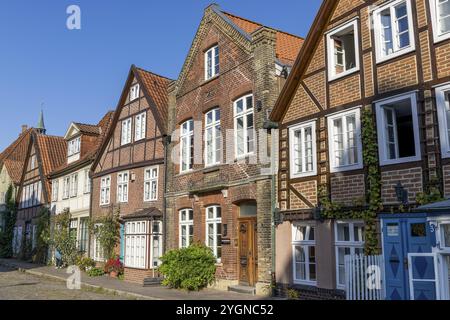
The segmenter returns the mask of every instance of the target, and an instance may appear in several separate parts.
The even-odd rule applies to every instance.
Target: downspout
[[[163,184],[164,184],[163,188],[164,192],[163,201],[163,245],[162,247],[164,255],[166,252],[167,226],[167,220],[166,216],[167,212],[167,199],[166,195],[168,180],[168,162],[167,164],[168,156],[168,146],[170,145],[171,141],[171,136],[169,135],[164,135],[163,137],[164,151],[164,180]]]

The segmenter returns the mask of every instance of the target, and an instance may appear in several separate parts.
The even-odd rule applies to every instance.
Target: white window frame
[[[101,206],[108,205],[110,204],[111,188],[111,176],[101,177],[100,191],[101,189],[100,196],[100,204]]]
[[[84,194],[90,194],[91,192],[91,180],[89,174],[89,169],[86,169],[84,172]]]
[[[150,221],[131,221],[125,223],[125,246],[124,263],[125,267],[137,269],[148,269],[148,247],[150,235],[149,229],[150,225]]]
[[[130,90],[130,102],[131,102],[139,98],[140,94],[140,87],[139,83],[137,83],[131,87]]]
[[[194,219],[190,219],[189,216],[191,212],[193,217],[193,209],[183,209],[179,211],[179,248],[185,248],[189,247],[192,243],[191,244],[190,238],[194,236],[194,234],[191,235],[189,231],[191,226],[193,227],[194,225]],[[184,226],[186,229],[186,246],[182,245],[183,241],[182,230]],[[186,213],[186,219],[182,221],[182,216],[183,212]]]
[[[290,174],[291,178],[297,178],[304,177],[313,176],[317,175],[317,153],[316,130],[316,120],[300,124],[293,126],[289,128],[289,148],[290,170]],[[304,136],[305,129],[311,127],[312,131],[312,153],[313,171],[305,171],[306,165],[303,158],[302,172],[297,172],[294,170],[296,167],[296,157],[294,153],[295,152],[296,138],[296,132],[301,131],[304,138]],[[305,155],[305,143],[303,140],[301,143],[302,155]]]
[[[358,108],[331,115],[327,117],[328,125],[328,140],[329,148],[330,170],[331,173],[342,172],[361,169],[364,167],[363,160],[362,141],[361,134],[361,111],[359,106]],[[336,164],[336,160],[335,156],[336,148],[334,141],[334,121],[338,119],[342,120],[343,131],[343,135],[344,151],[348,150],[348,133],[346,129],[347,127],[347,117],[352,115],[356,116],[355,117],[356,143],[358,162],[354,164],[347,164],[339,166]],[[345,163],[348,163],[348,154],[344,153]]]
[[[158,166],[155,166],[147,168],[144,171],[144,202],[148,202],[157,201],[158,199],[159,185],[158,180],[159,182],[159,168]],[[155,171],[156,169],[156,175],[152,175]],[[155,185],[155,188],[153,188],[153,185]]]
[[[439,19],[438,16],[439,12],[438,11],[438,1],[440,0],[429,0],[431,15],[432,24],[433,30],[434,42],[437,43],[446,40],[450,38],[450,31],[446,33],[440,33]]]
[[[205,81],[207,81],[219,75],[220,74],[220,63],[219,65],[220,57],[219,47],[220,46],[216,45],[206,51],[204,55],[205,65]],[[210,52],[211,54],[211,60],[210,62],[208,56]],[[216,66],[219,69],[219,70],[216,70]],[[208,64],[211,63],[211,65]]]
[[[194,134],[194,121],[191,119],[182,123],[180,127],[180,173],[188,172],[193,170],[193,163],[194,158],[194,154],[190,155],[193,147],[192,142]],[[183,169],[183,167],[185,164],[187,168]],[[186,125],[186,129],[184,128]]]
[[[135,141],[139,141],[146,138],[146,115],[147,115],[146,111],[135,116]]]
[[[97,236],[94,235],[93,238],[93,259],[98,262],[104,262],[105,260],[104,254],[104,250],[101,245],[99,239],[98,241]],[[102,224],[95,224],[94,228],[97,228],[102,226]]]
[[[163,253],[162,252],[163,233],[162,232],[162,221],[156,220],[152,221],[151,237],[151,241],[150,245],[151,249],[151,269],[159,267],[161,265],[161,261],[160,259]],[[155,253],[155,250],[154,243],[155,239],[158,239],[158,254],[156,257]],[[155,232],[155,225],[158,225],[158,232]]]
[[[327,34],[328,60],[328,77],[330,81],[343,77],[360,70],[359,49],[359,40],[358,19],[354,19],[335,29],[331,31]],[[335,57],[335,49],[333,36],[349,27],[353,27],[354,33],[355,63],[355,67],[338,74],[335,73],[335,68],[336,64]],[[345,68],[345,50],[343,56],[344,64]]]
[[[81,137],[78,137],[68,141],[68,155],[69,157],[80,153],[81,141]]]
[[[440,137],[441,149],[442,158],[450,158],[450,136],[449,138],[450,130],[450,124],[447,120],[446,109],[447,107],[450,111],[450,82],[448,84],[441,86],[435,88],[436,94],[436,100],[438,117]],[[446,94],[449,94],[449,100],[446,99]]]
[[[402,55],[411,52],[415,50],[415,45],[414,26],[413,21],[414,17],[412,13],[411,0],[397,0],[389,3],[381,7],[377,8],[373,11],[374,31],[375,38],[376,54],[376,62],[379,63],[383,62]],[[382,33],[383,27],[381,23],[381,12],[387,9],[390,9],[391,15],[391,30],[395,30],[393,29],[396,28],[395,17],[395,7],[405,2],[406,3],[408,19],[408,28],[410,45],[400,50],[397,38],[397,34],[392,32],[393,50],[392,54],[384,55],[383,50],[383,37]]]
[[[52,183],[52,202],[56,202],[58,201],[59,189],[59,181],[58,179],[54,179]]]
[[[306,233],[305,238],[308,239],[312,228],[314,228],[315,235],[314,239],[316,239],[317,235],[317,229],[315,225],[311,223],[299,223],[293,224],[291,229],[292,235],[292,249],[293,277],[293,281],[295,284],[299,284],[315,286],[317,285],[317,251],[316,240],[297,240],[295,238],[298,226],[306,227]],[[306,279],[297,279],[296,270],[296,266],[295,251],[296,247],[302,247],[305,253],[305,271]],[[315,264],[316,270],[316,280],[310,280],[310,271],[309,250],[310,246],[315,248],[316,260]]]
[[[205,220],[206,218],[205,227],[206,231],[205,232],[206,237],[205,238],[205,242],[206,246],[210,248],[213,252],[216,258],[218,263],[222,263],[221,262],[222,253],[219,258],[218,251],[218,247],[222,248],[221,243],[218,243],[218,225],[221,225],[221,235],[222,237],[222,210],[220,206],[216,205],[206,207],[205,212]],[[210,234],[209,233],[209,225],[213,225],[213,235],[212,233],[213,240],[213,244],[211,247],[208,242]],[[209,218],[209,211],[212,210],[213,216],[212,218]],[[219,216],[218,212],[220,214],[220,218]]]
[[[416,92],[406,94],[393,97],[379,101],[375,103],[377,124],[377,131],[379,152],[380,164],[382,166],[403,163],[412,162],[421,160],[421,152],[420,143],[419,124],[417,109],[417,101]],[[388,152],[386,144],[387,138],[386,136],[385,123],[386,118],[383,106],[398,101],[405,100],[409,99],[411,103],[411,108],[413,123],[413,127],[415,143],[415,156],[395,159],[387,159]]]
[[[221,111],[219,107],[209,110],[205,115],[205,131],[204,135],[205,145],[205,166],[209,167],[221,164],[222,150],[222,142],[221,119]],[[211,130],[212,134],[211,136],[212,141],[211,145],[208,145],[208,130]],[[208,123],[208,116],[212,113],[212,119],[211,123]],[[208,154],[212,151],[212,161],[209,161]],[[219,150],[219,158],[217,158],[217,153]],[[217,120],[217,113],[219,116],[219,120]],[[217,136],[218,131],[220,135],[218,138]],[[209,149],[212,148],[212,150]]]
[[[78,196],[78,173],[77,173],[70,176],[70,198],[73,198]]]
[[[129,189],[129,182],[130,178],[129,171],[125,171],[117,174],[117,202],[120,203],[128,203]]]
[[[252,93],[243,96],[237,99],[233,102],[234,122],[234,134],[235,154],[235,158],[238,159],[244,158],[254,154],[255,153],[256,143],[255,116],[254,118],[254,98]],[[242,154],[238,154],[238,134],[237,123],[239,118],[243,118],[243,131],[244,149]],[[250,152],[248,147],[249,133],[247,117],[250,115],[253,117],[253,127],[251,130],[253,137],[253,151]],[[237,110],[237,103],[242,100],[243,102],[243,110],[238,113]],[[250,96],[252,99],[252,107],[248,109],[247,100]]]
[[[355,241],[354,226],[363,226],[364,230],[363,239],[365,236],[365,225],[363,221],[355,220],[337,220],[334,225],[334,233],[335,255],[335,262],[336,282],[337,288],[340,289],[345,290],[345,278],[344,281],[344,285],[340,284],[339,265],[339,248],[350,248],[350,254],[354,255],[356,249],[364,250],[365,243],[365,239],[362,241]],[[340,224],[345,224],[349,225],[349,234],[350,240],[346,241],[338,240],[338,225],[342,225]]]
[[[123,120],[122,119],[121,126],[121,146],[129,144],[132,142],[132,117],[130,117]]]
[[[70,176],[67,176],[63,178],[63,200],[66,200],[70,198],[70,192],[71,180]]]

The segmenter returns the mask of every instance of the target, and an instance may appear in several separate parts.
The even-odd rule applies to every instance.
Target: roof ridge
[[[283,30],[272,27],[266,25],[247,18],[242,17],[226,11],[222,10],[221,11],[222,13],[236,18],[241,19],[248,22],[268,28],[278,32],[286,34],[302,40],[305,40],[305,38]]]
[[[91,124],[79,122],[72,122],[77,125],[82,125],[89,126],[98,127],[98,124]]]
[[[158,77],[166,79],[172,81],[176,81],[172,79],[167,77],[148,70],[142,68],[135,65],[134,65],[137,70],[140,70],[153,75]]]

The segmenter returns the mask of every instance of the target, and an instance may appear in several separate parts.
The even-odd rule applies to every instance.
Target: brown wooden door
[[[256,231],[257,222],[256,218],[243,218],[238,221],[239,229],[238,252],[238,258],[239,280],[242,285],[254,286],[257,280],[257,254],[256,235]]]

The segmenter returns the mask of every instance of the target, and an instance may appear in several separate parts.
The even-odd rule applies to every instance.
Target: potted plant
[[[104,269],[105,273],[109,274],[110,277],[116,278],[121,274],[123,274],[123,269],[124,271],[123,265],[118,257],[114,259],[109,259],[106,263]]]

